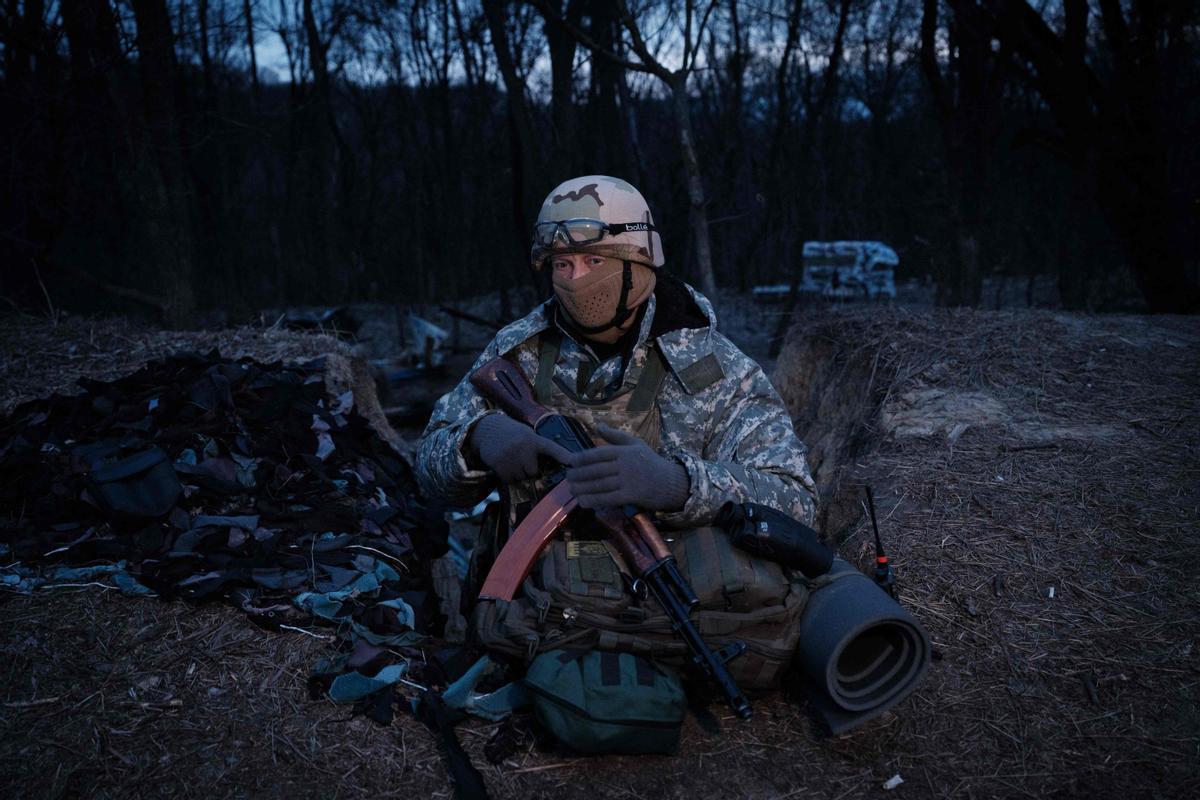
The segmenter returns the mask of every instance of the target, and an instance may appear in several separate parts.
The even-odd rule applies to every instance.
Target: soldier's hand
[[[573,455],[574,463],[565,476],[572,493],[583,508],[616,507],[631,504],[643,510],[675,511],[682,508],[689,495],[689,478],[685,467],[675,460],[661,456],[638,437],[601,424],[597,430],[608,443]]]
[[[502,414],[491,414],[482,418],[475,426],[469,437],[469,444],[483,464],[495,473],[504,484],[535,477],[542,471],[539,464],[539,456],[545,456],[567,466],[572,463],[572,454],[560,445],[535,433],[533,429]]]

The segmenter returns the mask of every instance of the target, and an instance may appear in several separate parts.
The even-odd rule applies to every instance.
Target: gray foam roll
[[[834,734],[842,733],[882,713],[904,698],[914,689],[928,667],[931,650],[928,636],[918,621],[870,579],[840,557],[835,559],[829,575],[837,578],[813,592],[800,621],[800,641],[794,662],[806,681],[810,700]]]

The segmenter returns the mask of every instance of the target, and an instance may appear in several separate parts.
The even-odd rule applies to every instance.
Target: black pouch
[[[110,515],[127,518],[152,519],[164,517],[174,506],[183,490],[167,453],[156,446],[96,469],[89,475],[88,492],[98,507]]]
[[[715,525],[727,531],[734,545],[755,556],[773,561],[793,570],[798,570],[811,580],[830,572],[835,556],[834,552],[822,544],[816,531],[799,521],[779,511],[759,504],[726,502],[717,515]]]

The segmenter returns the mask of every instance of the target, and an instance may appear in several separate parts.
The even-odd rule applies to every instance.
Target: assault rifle
[[[622,509],[605,508],[595,511],[595,519],[604,527],[636,576],[635,590],[643,588],[653,595],[693,654],[693,660],[720,689],[730,707],[740,718],[749,719],[752,709],[724,664],[746,650],[744,642],[733,642],[716,653],[708,647],[688,617],[690,609],[699,601],[679,571],[674,558],[648,515],[629,505]],[[510,601],[559,527],[577,506],[561,471],[550,478],[558,484],[533,508],[503,546],[482,586],[479,598]],[[470,381],[481,394],[514,419],[532,427],[538,434],[554,441],[573,453],[595,446],[578,421],[556,414],[538,403],[524,374],[505,358],[495,358],[472,373]]]

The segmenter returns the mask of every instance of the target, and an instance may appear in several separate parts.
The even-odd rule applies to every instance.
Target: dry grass
[[[678,757],[580,758],[526,743],[500,765],[489,766],[482,751],[496,726],[475,722],[460,725],[460,736],[496,797],[809,797],[844,798],[876,794],[893,773],[904,776],[898,797],[1189,796],[1200,779],[1200,600],[1193,576],[1200,553],[1200,412],[1197,408],[1199,324],[1189,319],[952,312],[832,312],[793,331],[774,378],[810,436],[824,436],[830,499],[840,496],[843,555],[865,557],[869,531],[852,511],[861,481],[875,486],[882,528],[898,570],[903,602],[926,624],[941,656],[914,697],[858,731],[835,738],[819,738],[803,707],[777,693],[757,699],[753,722],[722,721],[721,734],[689,716]],[[383,729],[304,692],[308,669],[329,643],[302,635],[263,632],[232,610],[126,599],[87,587],[0,602],[0,649],[8,662],[0,688],[0,766],[11,796],[350,797],[364,796],[447,797],[452,792],[430,733],[405,715]],[[99,341],[77,320],[78,348],[27,321],[3,323],[5,376],[26,374],[24,387],[65,388],[81,370],[109,378],[161,346],[151,333],[118,328]],[[22,337],[24,367],[11,364],[13,336]]]
[[[831,361],[874,373],[862,421],[869,429],[851,467],[840,476],[843,497],[866,481],[876,486],[883,526],[901,575],[905,604],[925,622],[942,656],[908,710],[898,712],[917,725],[903,738],[910,764],[941,774],[929,788],[931,794],[1169,796],[1200,779],[1200,673],[1198,592],[1192,566],[1200,556],[1200,406],[1199,324],[1193,319],[1070,316],[1065,314],[944,312],[915,314],[898,311],[881,314],[841,313],[792,331],[797,353],[820,339]],[[792,360],[785,354],[776,377],[800,417],[812,371],[842,377],[846,371]],[[847,532],[842,551],[866,557],[869,532],[861,521]]]
[[[77,394],[77,379],[111,380],[135,371],[147,362],[184,350],[205,353],[215,347],[227,358],[252,357],[262,362],[289,361],[312,358],[328,352],[350,353],[349,345],[333,337],[293,331],[273,326],[235,328],[217,331],[163,331],[121,318],[93,319],[69,316],[54,324],[45,319],[16,314],[0,315],[0,415],[7,415],[20,402],[56,393]]]

